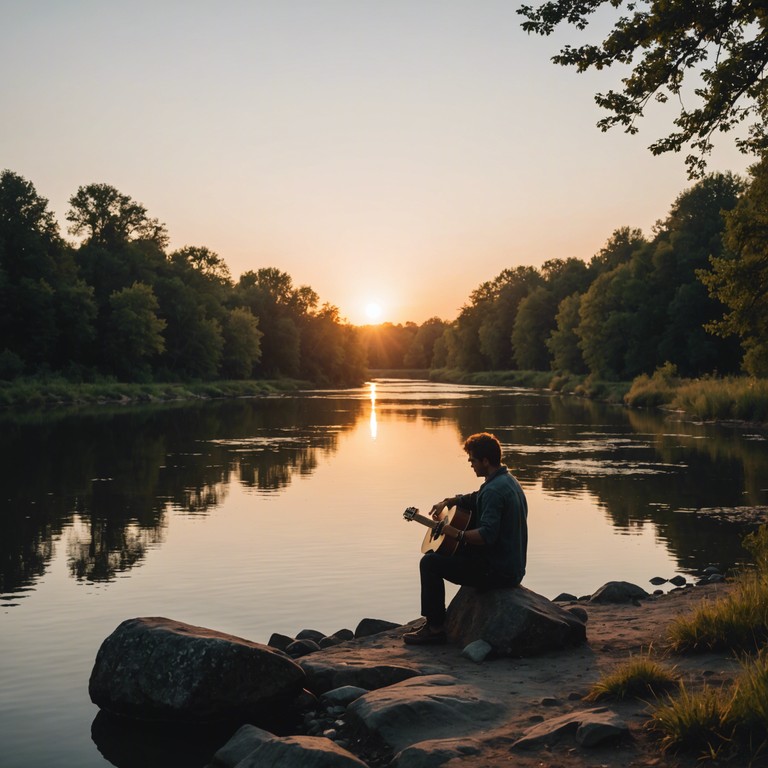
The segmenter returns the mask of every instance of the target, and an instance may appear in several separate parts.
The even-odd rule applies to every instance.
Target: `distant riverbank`
[[[631,382],[617,382],[600,380],[591,376],[535,371],[509,371],[467,372],[449,369],[436,369],[429,372],[429,378],[434,381],[478,385],[539,388],[611,403],[622,404],[635,408],[654,407],[677,412],[691,418],[715,421],[736,421],[754,423],[762,426],[768,424],[768,380],[748,377],[705,377],[698,379],[688,379],[678,376],[673,366],[663,366],[652,375],[642,374]]]
[[[680,413],[691,418],[715,421],[741,421],[763,426],[768,424],[768,380],[745,377],[686,379],[678,376],[672,366],[664,366],[650,376],[643,374],[631,382],[616,382],[565,373],[511,370],[471,372],[455,369],[369,370],[370,378],[389,378],[426,379],[436,382],[472,385],[542,389],[635,408],[659,408]],[[0,407],[35,407],[65,405],[146,403],[201,399],[212,399],[265,396],[315,388],[312,382],[288,378],[177,383],[134,383],[109,380],[79,383],[60,378],[35,377],[0,383]]]
[[[69,405],[121,404],[136,403],[167,402],[184,400],[252,397],[294,392],[313,387],[309,382],[286,378],[263,380],[239,380],[180,383],[137,383],[110,381],[76,383],[58,378],[32,378],[0,383],[0,407],[35,407]]]

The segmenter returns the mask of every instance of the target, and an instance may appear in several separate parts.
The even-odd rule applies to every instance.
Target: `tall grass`
[[[675,392],[670,404],[672,408],[681,410],[704,419],[712,419],[727,420],[731,419],[758,422],[768,422],[768,380],[763,379],[730,377],[721,379],[704,379],[682,383]]]
[[[661,745],[664,750],[693,752],[708,758],[723,757],[732,759],[737,765],[748,765],[758,758],[765,758],[768,753],[768,652],[762,648],[756,656],[742,659],[740,673],[730,687],[716,688],[709,686],[698,692],[690,692],[682,681],[676,696],[671,697],[654,708],[649,726],[661,734]]]
[[[649,724],[651,729],[661,734],[661,746],[664,751],[687,751],[695,753],[703,757],[716,758],[729,741],[728,729],[725,720],[725,712],[728,707],[728,693],[712,687],[705,687],[702,692],[691,693],[681,681],[676,697],[672,697],[655,707]]]
[[[711,652],[727,650],[742,651],[755,651],[768,637],[768,584],[762,576],[755,574],[742,576],[731,594],[716,601],[703,604],[692,615],[676,617],[668,631],[669,647],[673,652]]]
[[[678,376],[674,365],[667,363],[655,371],[652,375],[642,374],[634,380],[625,398],[625,403],[632,407],[654,407],[665,406],[703,420],[738,420],[764,423],[768,421],[768,380],[745,377],[706,377],[699,379],[683,379]]]
[[[724,756],[738,760],[740,765],[751,764],[758,756],[763,757],[768,753],[768,651],[764,646],[768,636],[768,526],[764,526],[744,539],[744,545],[754,555],[756,570],[740,576],[733,591],[723,598],[703,605],[689,617],[679,617],[669,628],[670,648],[675,651],[708,651],[729,649],[741,655],[741,672],[729,688],[717,689],[706,687],[700,691],[690,691],[682,681],[676,695],[657,705],[652,712],[650,726],[662,734],[662,746],[666,749],[695,751],[706,757]]]

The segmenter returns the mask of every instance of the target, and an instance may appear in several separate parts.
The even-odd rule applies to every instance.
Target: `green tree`
[[[576,330],[580,322],[580,309],[582,294],[577,292],[565,298],[560,302],[555,320],[556,325],[545,342],[551,356],[553,370],[566,371],[579,374],[588,372],[578,343],[579,339]]]
[[[511,337],[520,302],[537,286],[542,285],[543,279],[538,270],[529,266],[520,266],[512,269],[505,269],[492,281],[483,285],[473,296],[475,303],[480,306],[481,317],[478,332],[479,347],[488,367],[498,370],[515,368]]]
[[[432,367],[435,345],[437,341],[443,334],[447,325],[445,321],[437,317],[432,317],[420,325],[412,339],[411,344],[404,356],[404,367],[423,369]]]
[[[729,373],[737,369],[740,355],[737,343],[714,337],[705,331],[705,326],[721,315],[721,306],[707,295],[698,278],[698,271],[708,265],[709,258],[719,256],[723,250],[724,212],[733,208],[744,188],[744,182],[737,176],[717,173],[706,176],[678,196],[671,207],[668,217],[656,226],[657,234],[653,242],[651,280],[653,288],[650,299],[661,324],[657,346],[656,367],[667,361],[674,363],[681,375],[695,376],[714,371]]]
[[[401,369],[406,367],[406,357],[413,345],[418,332],[418,328],[415,323],[409,322],[405,324],[394,324],[390,322],[385,322],[377,325],[363,326],[361,330],[361,337],[369,367],[373,369]]]
[[[356,331],[347,324],[340,322],[338,309],[334,306],[326,303],[315,313],[305,316],[302,325],[302,335],[301,376],[324,385],[333,384],[339,385],[360,383],[365,369],[365,355]]]
[[[71,360],[76,360],[94,336],[93,320],[95,313],[92,292],[80,279],[71,250],[61,238],[54,216],[48,209],[48,201],[39,195],[31,183],[9,170],[0,173],[0,349],[27,365],[30,372],[48,368],[62,368]]]
[[[571,257],[566,259],[551,259],[544,262],[541,271],[545,286],[552,295],[555,301],[554,307],[564,298],[576,292],[583,292],[587,288],[591,281],[589,268],[583,260]]]
[[[596,102],[609,113],[597,123],[603,131],[619,124],[627,133],[637,133],[637,124],[651,101],[666,102],[670,99],[682,105],[674,121],[675,130],[650,144],[651,153],[677,152],[686,147],[691,149],[685,160],[691,176],[702,175],[712,146],[713,133],[729,131],[752,119],[747,135],[736,137],[736,144],[743,152],[760,153],[768,147],[765,125],[768,112],[768,90],[765,86],[765,72],[768,61],[768,16],[764,3],[751,0],[650,0],[640,3],[633,0],[554,0],[533,6],[523,5],[518,12],[524,16],[523,30],[548,36],[563,22],[582,30],[588,26],[591,16],[603,8],[627,9],[617,19],[601,44],[567,45],[552,59],[555,63],[574,67],[580,72],[603,69],[616,64],[631,67],[631,72],[621,80],[622,88],[595,95]],[[693,88],[684,87],[687,74],[695,80]]]
[[[456,367],[455,346],[455,337],[454,324],[447,324],[441,336],[436,339],[433,349],[433,354],[431,367],[436,369],[443,368],[451,368]]]
[[[306,285],[295,289],[291,276],[277,268],[269,267],[243,273],[235,287],[233,300],[238,305],[248,307],[254,316],[259,318],[259,327],[263,334],[261,341],[262,357],[256,367],[256,372],[261,376],[298,375],[301,366],[302,344],[300,327],[304,318],[314,310],[318,301],[317,294]]]
[[[84,238],[87,243],[111,249],[132,241],[141,240],[154,242],[158,247],[163,248],[168,244],[167,228],[156,219],[149,217],[144,206],[107,184],[93,183],[79,188],[69,201],[70,205],[66,218],[70,223],[70,233]]]
[[[258,319],[253,316],[249,309],[241,307],[236,307],[227,313],[226,321],[223,327],[223,337],[224,341],[222,371],[228,377],[238,379],[246,379],[251,376],[255,364],[261,359],[261,339],[263,335],[258,326]]]
[[[647,298],[647,269],[642,269],[643,263],[636,260],[631,263],[627,263],[599,276],[585,293],[580,303],[580,321],[576,331],[579,338],[579,347],[590,372],[602,378],[612,380],[628,380],[647,369],[653,370],[653,360],[642,362],[639,348],[647,349],[653,343],[647,336],[644,305]]]
[[[165,350],[157,365],[163,378],[200,379],[209,380],[217,377],[220,369],[224,345],[222,334],[222,323],[218,317],[211,317],[207,312],[205,299],[178,273],[170,273],[154,285],[160,308],[159,314],[166,324],[165,336]]]
[[[722,337],[736,337],[740,339],[744,352],[743,367],[749,374],[763,377],[768,376],[768,158],[764,158],[750,169],[751,182],[733,210],[725,214],[726,223],[724,240],[727,249],[721,256],[712,256],[709,270],[700,270],[699,275],[712,297],[720,301],[727,310],[723,316],[709,323],[708,329]]]
[[[150,361],[164,350],[163,330],[166,322],[157,316],[158,302],[150,286],[136,282],[133,285],[116,292],[110,297],[110,312],[108,324],[108,358],[115,372],[121,377],[131,379],[144,379],[150,374]]]
[[[550,369],[550,357],[546,342],[554,327],[554,321],[557,305],[554,294],[543,285],[535,288],[520,302],[511,337],[515,361],[519,369],[544,371]]]
[[[604,246],[590,260],[589,267],[593,279],[602,273],[611,271],[621,264],[630,261],[634,253],[648,242],[640,229],[627,227],[622,227],[615,230]]]

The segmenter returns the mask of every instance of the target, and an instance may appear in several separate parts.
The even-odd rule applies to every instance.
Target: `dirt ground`
[[[587,643],[572,649],[521,659],[502,658],[476,663],[462,657],[458,648],[451,646],[406,647],[401,640],[402,629],[372,637],[351,653],[362,661],[396,664],[416,664],[435,672],[449,674],[508,705],[504,720],[493,730],[456,732],[456,739],[471,740],[480,749],[476,755],[464,755],[444,764],[445,768],[485,768],[489,766],[520,766],[524,768],[615,768],[652,766],[689,768],[702,764],[695,755],[662,755],[657,738],[645,727],[650,709],[644,702],[587,702],[583,700],[593,683],[630,658],[653,648],[654,658],[677,671],[691,691],[706,685],[719,687],[732,681],[739,671],[739,663],[729,654],[663,655],[667,629],[676,616],[694,611],[704,600],[715,600],[731,588],[728,584],[693,587],[653,597],[636,604],[578,604],[588,612]],[[511,745],[530,727],[549,718],[597,706],[606,706],[618,713],[630,728],[630,736],[618,742],[584,749],[568,737],[551,747],[529,751],[511,750]],[[344,655],[350,659],[349,646]]]

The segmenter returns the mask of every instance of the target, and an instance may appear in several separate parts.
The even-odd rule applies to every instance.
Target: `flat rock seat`
[[[509,587],[480,591],[472,587],[462,586],[447,608],[446,630],[449,641],[462,647],[479,640],[489,643],[495,656],[528,656],[577,645],[586,640],[586,627],[584,622],[574,614],[546,598],[524,587]]]

